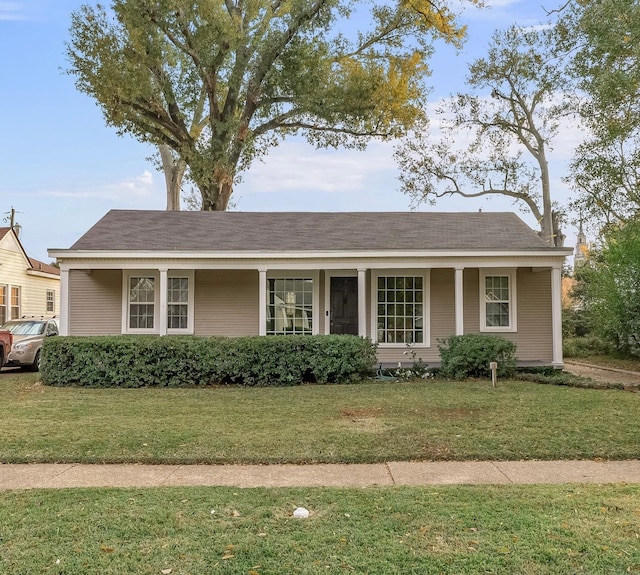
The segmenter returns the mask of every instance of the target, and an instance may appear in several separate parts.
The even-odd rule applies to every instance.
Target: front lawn
[[[623,459],[640,457],[640,394],[501,381],[494,390],[489,382],[458,382],[428,381],[278,388],[126,389],[51,388],[39,385],[37,374],[3,372],[0,376],[0,462],[48,462],[245,463],[380,462],[396,460],[489,460],[601,458]]]
[[[19,491],[0,493],[0,564],[4,574],[98,575],[223,574],[251,575],[367,573],[378,575],[503,574],[565,575],[570,574],[609,575],[640,572],[640,486],[580,485],[548,486],[472,486],[409,488],[331,489],[234,489],[230,488],[88,489]],[[294,519],[291,511],[302,505],[311,511],[309,519]]]

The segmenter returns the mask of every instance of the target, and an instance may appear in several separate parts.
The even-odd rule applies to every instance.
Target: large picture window
[[[267,335],[288,334],[313,334],[313,306],[314,282],[312,278],[272,278],[267,280],[267,326],[266,331]]]
[[[424,275],[406,275],[378,275],[375,283],[376,319],[376,332],[377,340],[380,344],[425,345],[428,340],[425,330],[426,290],[426,279]]]
[[[513,272],[501,272],[487,271],[480,274],[481,304],[481,316],[480,321],[481,331],[515,331],[515,278]]]

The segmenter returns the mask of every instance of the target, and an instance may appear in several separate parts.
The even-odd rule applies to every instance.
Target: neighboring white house
[[[513,213],[274,213],[122,211],[112,210],[68,249],[49,249],[49,255],[57,259],[61,269],[61,335],[186,334],[205,336],[234,336],[284,334],[352,334],[371,338],[378,346],[378,361],[391,364],[407,361],[408,346],[432,366],[439,361],[438,341],[451,335],[486,332],[500,334],[516,343],[519,362],[562,367],[561,269],[571,249],[550,247]]]
[[[59,269],[53,266],[28,257],[14,229],[10,227],[0,227],[0,326],[6,321],[24,316],[51,317],[60,313],[60,274]]]

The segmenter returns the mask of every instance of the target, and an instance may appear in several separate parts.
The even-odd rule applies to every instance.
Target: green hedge
[[[322,383],[346,383],[362,379],[374,371],[376,347],[368,340],[352,336],[327,335],[323,336],[279,336],[224,338],[208,338],[192,336],[131,336],[65,337],[47,338],[42,351],[41,379],[45,385],[99,387],[194,386],[226,383],[259,386],[295,385],[306,382]]]
[[[454,379],[463,379],[471,377],[491,377],[490,362],[497,362],[497,376],[502,377],[511,377],[515,372],[517,363],[515,358],[516,344],[500,336],[485,334],[467,334],[459,336],[451,336],[441,341],[439,346],[441,361],[440,375]]]

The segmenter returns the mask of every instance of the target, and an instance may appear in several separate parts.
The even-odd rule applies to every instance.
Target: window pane
[[[313,329],[313,280],[308,278],[267,279],[268,298],[267,321],[267,334],[311,334]]]
[[[486,325],[489,327],[509,327],[509,307],[508,303],[486,303]]]
[[[154,325],[154,306],[146,304],[130,304],[130,328],[135,329],[153,329]]]

